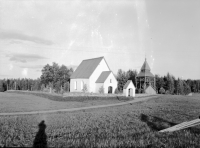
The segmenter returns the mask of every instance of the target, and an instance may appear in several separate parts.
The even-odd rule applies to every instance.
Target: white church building
[[[85,84],[87,88],[87,92],[94,93],[99,93],[101,88],[103,88],[105,94],[110,93],[114,93],[114,92],[117,87],[117,81],[113,73],[110,69],[104,57],[98,57],[100,58],[87,59],[82,61],[81,63],[70,77],[70,92],[83,92],[83,88]]]

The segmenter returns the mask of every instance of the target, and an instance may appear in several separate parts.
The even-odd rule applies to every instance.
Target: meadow
[[[15,116],[0,116],[0,146],[22,146],[31,147],[41,143],[41,146],[56,147],[160,147],[200,147],[200,126],[193,127],[188,129],[178,131],[171,133],[158,133],[159,130],[172,126],[182,122],[192,120],[198,118],[200,111],[200,95],[190,96],[163,95],[156,98],[141,102],[120,106],[71,112],[63,113],[44,114]],[[40,127],[37,126],[40,122]]]
[[[23,111],[21,112],[34,111],[49,110],[62,109],[75,108],[91,106],[107,104],[119,103],[120,102],[127,101],[134,98],[118,97],[115,96],[111,97],[80,97],[76,96],[62,97],[62,95],[51,94],[47,93],[32,92],[12,91],[7,91],[9,92],[0,93],[0,113],[11,112],[18,112]]]

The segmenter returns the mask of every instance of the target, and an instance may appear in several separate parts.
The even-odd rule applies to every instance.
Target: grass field
[[[61,109],[74,108],[90,106],[107,104],[118,103],[127,100],[129,100],[125,98],[120,100],[112,98],[96,99],[85,99],[76,97],[64,98],[62,96],[39,93],[21,92],[11,92],[5,93],[7,92],[1,93],[0,91],[0,113],[8,112],[33,111],[50,110]]]
[[[157,98],[142,102],[121,106],[98,109],[93,109],[89,110],[66,113],[45,114],[39,115],[9,116],[4,116],[0,117],[0,146],[32,146],[40,143],[44,146],[46,145],[50,147],[160,147],[167,147],[171,148],[176,147],[200,147],[200,126],[193,127],[185,130],[178,131],[171,133],[159,133],[158,131],[182,122],[192,120],[198,118],[200,111],[200,99],[199,95],[189,97],[187,96],[177,96],[165,95]],[[40,130],[37,125],[44,119],[44,124],[40,124]]]

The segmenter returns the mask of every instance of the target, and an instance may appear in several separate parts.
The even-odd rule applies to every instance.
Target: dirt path
[[[24,115],[39,114],[51,113],[62,112],[68,112],[77,111],[91,109],[99,108],[110,107],[125,105],[127,104],[139,102],[154,98],[156,98],[159,96],[150,96],[148,97],[136,98],[133,100],[120,103],[111,104],[107,105],[99,105],[95,106],[83,107],[78,108],[62,109],[52,110],[42,111],[38,111],[22,112],[6,113],[0,113],[0,116],[5,116],[20,115]]]

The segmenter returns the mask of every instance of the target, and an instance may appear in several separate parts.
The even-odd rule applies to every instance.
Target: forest
[[[64,65],[60,65],[54,62],[50,65],[48,64],[43,67],[42,72],[40,78],[35,79],[21,78],[6,79],[0,80],[0,91],[2,92],[8,90],[19,90],[40,91],[44,91],[49,92],[50,87],[55,93],[61,93],[70,91],[70,77],[74,70]],[[155,75],[156,81],[156,87],[157,93],[162,94],[167,94],[186,95],[190,93],[190,92],[195,93],[200,93],[200,80],[194,80],[190,79],[184,80],[180,78],[175,78],[172,74],[168,73],[166,74],[167,75],[161,76],[157,74]],[[123,87],[127,81],[128,80],[132,80],[135,86],[136,84],[136,77],[138,73],[136,70],[133,70],[129,69],[128,71],[124,71],[120,68],[115,76],[118,82],[118,87],[115,91],[115,93],[122,93],[123,91]],[[138,90],[136,90],[137,94]]]

